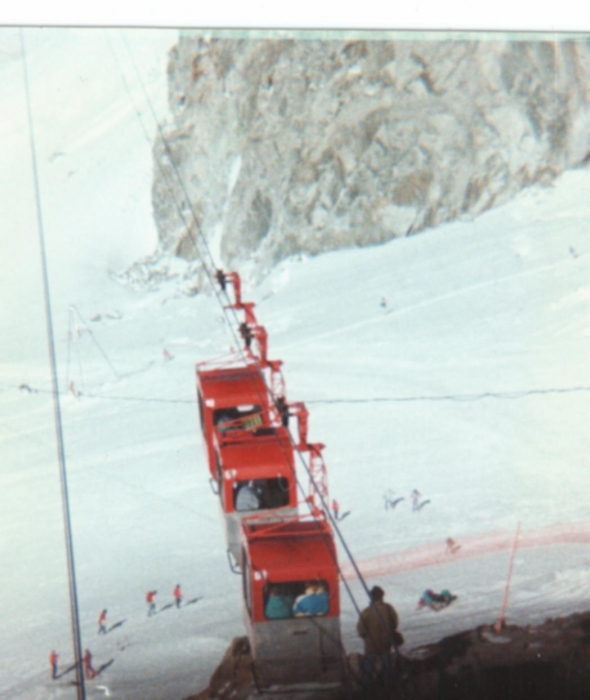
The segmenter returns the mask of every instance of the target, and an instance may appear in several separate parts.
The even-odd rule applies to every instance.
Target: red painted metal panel
[[[329,616],[339,616],[338,572],[335,546],[331,527],[326,521],[299,518],[284,522],[269,524],[258,524],[247,521],[242,522],[243,548],[248,561],[246,569],[250,578],[250,585],[252,593],[251,610],[253,623],[265,621],[263,596],[264,588],[269,582],[276,583],[298,581],[323,580],[328,584],[331,602]]]

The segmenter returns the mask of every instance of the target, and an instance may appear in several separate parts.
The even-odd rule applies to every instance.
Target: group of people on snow
[[[96,677],[99,673],[93,668],[92,661],[92,653],[86,648],[82,661],[86,680],[90,680]],[[59,655],[54,649],[50,653],[49,660],[51,668],[51,679],[55,681],[58,677],[58,663]]]
[[[92,654],[87,648],[82,659],[86,680],[93,679],[97,674],[92,665]],[[149,590],[146,595],[146,602],[148,606],[148,617],[157,613],[156,598],[157,590]],[[107,619],[108,609],[102,609],[98,618],[98,635],[107,635]],[[50,653],[49,660],[51,668],[51,677],[53,681],[58,678],[58,661],[59,655],[54,649]],[[175,585],[173,592],[174,603],[176,608],[180,608],[184,596],[182,592],[180,583]]]
[[[157,590],[151,590],[146,593],[146,602],[148,606],[148,610],[147,614],[149,617],[157,613],[157,609],[156,602]],[[184,597],[183,593],[182,593],[180,584],[176,584],[176,585],[173,591],[173,596],[176,608],[179,608]]]
[[[387,489],[383,495],[385,510],[393,509],[402,501],[406,499],[403,496],[397,497],[391,489]],[[416,512],[422,509],[426,505],[431,501],[428,499],[424,499],[418,489],[413,489],[410,495],[410,497],[412,504],[412,511]]]

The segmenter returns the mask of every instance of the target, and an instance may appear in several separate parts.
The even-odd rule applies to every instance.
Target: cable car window
[[[224,431],[240,429],[253,429],[262,424],[262,410],[260,406],[254,405],[248,405],[246,406],[229,407],[217,409],[213,413],[213,423],[219,430]]]
[[[250,480],[244,481],[236,481],[233,486],[234,490],[234,508],[238,512],[279,508],[289,505],[289,482],[287,478],[283,477],[277,477],[275,478]]]
[[[326,615],[329,611],[329,587],[323,579],[314,581],[296,581],[277,583],[268,583],[264,590],[264,611],[266,619],[285,619],[295,617],[312,617]]]

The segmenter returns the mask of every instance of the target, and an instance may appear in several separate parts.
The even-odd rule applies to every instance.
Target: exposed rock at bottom
[[[394,661],[395,676],[389,688],[378,683],[364,690],[359,682],[360,657],[357,653],[346,658],[346,681],[339,690],[296,693],[263,693],[268,698],[294,697],[298,700],[367,700],[375,698],[405,698],[411,700],[544,700],[587,700],[590,696],[590,611],[547,621],[541,625],[523,627],[507,626],[498,634],[491,626],[483,626],[445,638],[438,642],[403,653]],[[243,700],[260,696],[252,670],[252,658],[247,637],[234,639],[206,689],[185,700],[204,700],[213,698]]]

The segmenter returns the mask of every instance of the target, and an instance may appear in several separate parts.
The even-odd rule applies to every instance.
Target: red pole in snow
[[[517,526],[517,530],[515,536],[510,559],[505,590],[504,597],[499,617],[494,626],[494,631],[499,634],[504,626],[504,619],[507,606],[510,584],[515,556],[517,548],[520,529],[520,521]]]

